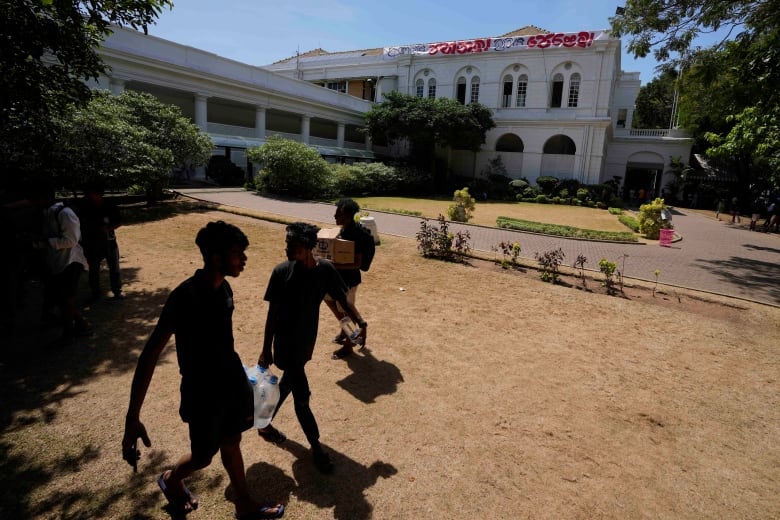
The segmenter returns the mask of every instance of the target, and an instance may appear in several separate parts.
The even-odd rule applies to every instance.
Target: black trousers
[[[292,393],[295,411],[298,420],[307,439],[312,447],[319,446],[319,432],[317,423],[309,405],[311,393],[304,366],[298,367],[289,367],[285,369],[279,384],[280,398],[274,416],[277,414],[285,399]]]

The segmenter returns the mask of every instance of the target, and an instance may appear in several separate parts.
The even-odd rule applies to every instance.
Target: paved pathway
[[[519,242],[522,248],[521,257],[532,260],[535,253],[560,248],[565,252],[565,263],[570,266],[580,253],[587,258],[586,269],[598,270],[597,264],[601,257],[616,262],[627,278],[655,281],[654,270],[660,269],[660,284],[688,288],[780,306],[780,235],[749,231],[742,227],[734,226],[694,212],[686,213],[685,208],[674,211],[675,232],[683,238],[668,247],[661,247],[656,244],[621,244],[567,239],[464,224],[451,224],[451,231],[467,229],[471,236],[471,245],[476,250],[490,252],[492,247],[503,241]],[[318,202],[280,200],[261,196],[237,188],[188,188],[176,190],[184,195],[201,200],[303,220],[335,225],[333,218],[334,206]],[[421,218],[371,211],[380,233],[413,238],[419,229]]]

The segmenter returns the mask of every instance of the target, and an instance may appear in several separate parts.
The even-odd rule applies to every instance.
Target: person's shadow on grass
[[[378,396],[394,394],[399,384],[405,380],[397,366],[386,361],[376,359],[369,348],[366,347],[343,359],[352,371],[350,375],[340,380],[336,384],[364,403],[373,403]]]
[[[374,485],[379,478],[388,478],[399,472],[392,464],[377,460],[369,466],[365,466],[323,444],[330,455],[334,466],[334,473],[326,475],[319,472],[314,466],[310,449],[288,438],[280,447],[286,450],[297,458],[292,464],[293,478],[278,474],[282,471],[263,463],[254,464],[247,470],[247,479],[251,489],[262,489],[264,494],[270,498],[277,499],[294,494],[299,500],[308,502],[321,509],[334,508],[334,518],[346,520],[367,520],[373,517],[373,508],[366,498],[365,491]]]

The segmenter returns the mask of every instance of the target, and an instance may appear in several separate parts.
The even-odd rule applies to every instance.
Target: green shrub
[[[460,231],[454,234],[449,232],[448,224],[443,215],[438,216],[439,227],[429,223],[428,218],[421,221],[420,229],[415,236],[418,243],[418,248],[424,257],[429,258],[436,258],[449,261],[462,261],[465,254],[466,254],[472,249],[469,243],[470,237],[469,231]]]
[[[587,188],[578,188],[576,192],[576,196],[578,200],[583,201],[587,200],[589,197],[589,192]]]
[[[329,164],[328,167],[330,175],[330,182],[333,193],[340,196],[349,195],[358,195],[365,192],[367,184],[364,170],[354,165],[336,164]]]
[[[403,183],[405,182],[401,171],[396,167],[379,162],[373,162],[371,163],[357,163],[352,166],[361,171],[365,182],[362,190],[374,194],[390,195],[400,193]]]
[[[561,248],[554,250],[550,250],[541,254],[535,252],[535,258],[538,262],[541,268],[540,277],[544,282],[556,283],[559,277],[559,269],[564,259],[565,255]]]
[[[604,274],[605,278],[605,285],[607,288],[608,294],[613,294],[614,290],[614,276],[617,266],[615,262],[611,262],[607,260],[602,258],[598,263],[600,271]]]
[[[536,203],[543,204],[547,204],[549,201],[548,197],[544,194],[541,194],[536,196],[535,201]]]
[[[557,196],[553,197],[552,196],[551,202],[554,204],[561,204],[561,197]]]
[[[555,192],[555,190],[559,183],[559,179],[555,177],[551,176],[541,176],[536,179],[536,183],[539,187],[542,192],[546,195],[552,196]]]
[[[623,210],[619,207],[608,207],[608,212],[613,215],[622,215]]]
[[[527,186],[523,191],[523,197],[528,198],[534,198],[541,193],[540,192],[537,188],[531,186]]]
[[[645,235],[646,238],[653,240],[659,238],[661,228],[672,229],[671,221],[662,219],[662,210],[668,211],[663,198],[657,198],[649,203],[641,205],[638,217],[639,225],[639,232]]]
[[[263,165],[262,188],[274,193],[284,193],[302,197],[313,197],[320,196],[328,190],[330,166],[319,154],[317,150],[305,144],[283,138],[275,135],[270,137],[261,147],[247,149],[246,155],[249,160]]]
[[[569,190],[564,188],[559,191],[559,197],[564,199],[569,197]]]
[[[465,187],[460,190],[455,190],[453,197],[453,204],[448,207],[448,216],[452,221],[461,222],[467,222],[472,218],[476,203],[476,200],[470,195],[467,187]]]

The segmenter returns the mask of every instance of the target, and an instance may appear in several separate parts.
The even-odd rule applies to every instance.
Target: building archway
[[[623,194],[623,198],[631,204],[643,204],[659,196],[662,188],[662,179],[664,168],[664,161],[661,155],[651,152],[640,152],[631,155],[627,160]]]

